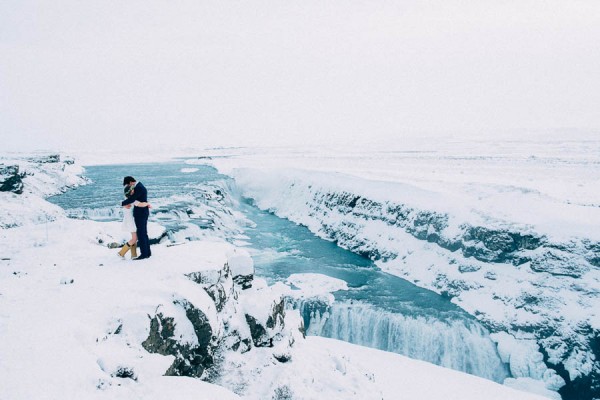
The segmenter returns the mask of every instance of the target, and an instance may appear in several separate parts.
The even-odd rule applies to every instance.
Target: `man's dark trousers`
[[[147,207],[134,207],[133,215],[137,231],[138,241],[138,246],[140,250],[140,258],[146,258],[151,256],[151,253],[147,228],[147,223],[149,215],[149,211]]]
[[[147,258],[151,256],[150,246],[147,229],[147,223],[149,215],[149,209],[146,207],[134,207],[133,213],[138,239],[138,246],[140,250],[140,259]],[[147,202],[147,190],[141,182],[138,182],[134,188],[134,195],[123,201],[122,206],[134,203],[136,200],[140,202]]]

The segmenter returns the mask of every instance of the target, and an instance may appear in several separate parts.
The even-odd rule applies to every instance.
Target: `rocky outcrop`
[[[217,270],[199,271],[186,274],[188,278],[201,286],[211,298],[214,301],[217,311],[220,312],[225,308],[226,303],[232,299],[237,299],[237,293],[234,287],[230,269],[227,262],[222,269]]]
[[[273,357],[280,362],[289,362],[289,353],[286,349],[294,343],[293,335],[289,332],[299,328],[286,326],[286,315],[283,295],[262,281],[258,288],[246,281],[242,285],[235,282],[230,264],[248,266],[253,262],[245,250],[235,249],[221,268],[208,268],[185,273],[185,277],[197,285],[197,289],[206,294],[196,293],[194,302],[175,293],[170,304],[158,307],[153,315],[149,315],[150,324],[148,336],[142,343],[143,348],[152,353],[174,356],[174,361],[164,374],[171,375],[200,377],[204,379],[214,378],[214,371],[207,375],[207,370],[218,371],[218,361],[221,353],[229,351],[245,353],[256,347],[274,347]],[[210,299],[208,304],[203,298]],[[188,327],[193,327],[193,334]]]
[[[233,253],[229,255],[228,262],[232,272],[234,282],[243,289],[247,289],[251,287],[255,272],[253,260],[247,252],[247,251],[240,249],[236,249]]]
[[[580,278],[591,269],[591,267],[586,260],[576,257],[569,253],[554,249],[549,249],[531,259],[530,268],[536,272],[545,272],[557,276],[567,276],[575,278]]]
[[[217,344],[217,339],[213,334],[211,326],[205,314],[200,310],[188,302],[184,301],[175,301],[174,304],[182,307],[185,311],[185,315],[192,325],[198,342],[186,343],[178,340],[175,330],[176,320],[172,317],[166,317],[160,311],[150,318],[150,332],[148,338],[141,344],[148,352],[175,356],[174,362],[164,374],[171,376],[185,376],[200,377],[206,369],[213,365],[213,357]]]
[[[25,176],[25,173],[19,173],[19,165],[8,165],[0,164],[0,191],[5,192],[11,192],[17,194],[22,194],[24,185],[22,180]]]
[[[268,316],[266,321],[262,321],[259,317],[250,313],[245,313],[245,318],[250,330],[253,342],[256,347],[273,347],[273,343],[283,331],[285,318],[285,303],[284,298],[280,298],[279,301],[272,303]]]

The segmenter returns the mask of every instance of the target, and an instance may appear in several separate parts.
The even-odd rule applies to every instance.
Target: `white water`
[[[499,382],[503,382],[508,375],[507,368],[500,361],[495,347],[485,330],[478,325],[467,320],[454,320],[446,322],[421,316],[415,317],[392,313],[375,308],[367,304],[340,302],[336,302],[324,312],[313,308],[305,302],[300,305],[301,313],[310,318],[307,334],[332,338],[397,353]]]

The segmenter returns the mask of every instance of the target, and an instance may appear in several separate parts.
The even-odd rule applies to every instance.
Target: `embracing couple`
[[[151,253],[147,229],[147,225],[149,214],[149,209],[151,206],[147,201],[147,191],[141,182],[137,182],[132,176],[126,176],[123,181],[124,193],[126,198],[121,204],[124,208],[123,229],[131,233],[131,238],[121,249],[118,254],[124,258],[127,252],[131,250],[131,257],[135,260],[142,260],[150,257]],[[137,256],[137,249],[138,245],[140,250],[140,257]]]

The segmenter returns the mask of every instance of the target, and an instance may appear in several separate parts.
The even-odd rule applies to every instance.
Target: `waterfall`
[[[507,367],[500,359],[495,345],[489,337],[488,332],[480,325],[473,321],[465,319],[456,319],[449,321],[443,321],[432,317],[410,316],[388,312],[363,303],[335,302],[330,307],[320,302],[303,301],[296,304],[303,316],[307,327],[307,334],[332,338],[400,354],[471,374],[502,383],[509,375]]]

